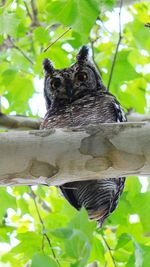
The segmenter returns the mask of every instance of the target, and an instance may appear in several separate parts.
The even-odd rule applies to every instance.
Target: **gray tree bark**
[[[83,129],[78,128],[58,129],[52,129],[48,131],[44,130],[40,131],[4,132],[0,132],[0,185],[7,185],[43,184],[52,185],[59,185],[69,181],[98,179],[137,175],[150,175],[150,123],[111,123],[89,126]]]

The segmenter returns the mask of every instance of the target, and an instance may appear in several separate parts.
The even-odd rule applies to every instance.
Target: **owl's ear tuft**
[[[43,67],[45,72],[50,74],[53,73],[54,69],[54,68],[51,61],[49,59],[45,58],[43,62]]]
[[[76,57],[77,61],[84,61],[88,60],[89,51],[89,47],[87,45],[83,45],[85,46],[82,46],[79,52]]]

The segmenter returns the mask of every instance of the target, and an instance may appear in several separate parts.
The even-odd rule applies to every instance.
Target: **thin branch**
[[[118,52],[119,48],[122,38],[122,34],[121,21],[121,13],[123,4],[123,0],[120,0],[120,4],[119,15],[119,35],[118,42],[116,48],[114,57],[111,68],[109,79],[107,89],[109,91],[110,86],[112,79],[114,69],[115,65]]]
[[[38,11],[35,0],[31,0],[31,4],[33,16],[31,17],[33,17],[32,20],[32,26],[39,26],[40,24],[39,20],[38,19]]]
[[[98,15],[97,22],[98,20],[101,24],[104,30],[111,35],[112,35],[112,32],[108,30],[110,29],[106,28],[106,27],[104,23]]]
[[[31,21],[33,20],[32,15],[30,12],[29,8],[26,2],[27,1],[23,1],[27,12],[27,15],[30,17]]]
[[[25,52],[21,50],[18,46],[14,45],[14,48],[20,52],[32,65],[34,64],[32,60],[24,53]]]
[[[112,250],[106,240],[102,234],[101,237],[106,246],[112,260],[113,264],[114,267],[117,267],[115,260],[112,254]]]
[[[19,51],[31,64],[34,64],[32,60],[26,55],[24,51],[17,46],[15,44],[10,36],[9,35],[9,39],[12,45],[12,49],[13,48]]]
[[[6,0],[2,0],[0,6],[0,7],[4,7],[6,3]]]
[[[94,44],[97,40],[97,38],[94,40],[93,41],[90,37],[89,39],[91,44],[92,54],[92,59],[94,63],[94,64],[96,67],[96,68],[100,74],[100,76],[101,74],[102,76],[101,71],[96,61],[95,60],[95,55],[94,48]]]
[[[36,196],[34,192],[30,186],[31,195],[32,199],[33,199],[34,203],[38,216],[39,220],[41,224],[42,228],[43,237],[45,237],[48,243],[54,258],[59,266],[61,267],[61,266],[57,258],[52,245],[51,241],[46,232],[46,230],[43,219],[42,218],[39,210],[38,207],[36,200]],[[44,241],[42,238],[42,250],[44,250]]]
[[[71,28],[70,26],[65,32],[62,33],[64,34],[62,34],[55,40],[46,48],[45,47],[44,52],[45,52],[53,45],[60,39],[68,32],[72,29]]]
[[[3,42],[0,46],[0,51],[6,50],[10,48],[13,48],[13,46],[10,40],[10,37],[8,37],[8,38],[3,41]]]

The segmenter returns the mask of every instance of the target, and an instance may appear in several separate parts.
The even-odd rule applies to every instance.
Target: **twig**
[[[100,74],[101,76],[101,72],[99,67],[95,60],[94,46],[94,44],[97,40],[98,39],[94,40],[91,40],[93,39],[89,38],[91,44],[92,54],[92,59],[94,63],[94,64],[96,67],[96,68]]]
[[[6,4],[6,0],[2,0],[0,6],[1,7],[2,7]]]
[[[31,0],[31,4],[33,16],[31,17],[33,17],[32,20],[32,26],[39,26],[40,24],[39,20],[38,19],[38,10],[36,6],[35,0]]]
[[[36,200],[36,196],[31,187],[30,186],[31,195],[34,202],[35,207],[38,215],[39,220],[42,226],[42,229],[43,237],[45,237],[48,243],[54,258],[59,266],[61,267],[61,266],[57,258],[52,245],[51,241],[46,232],[46,230],[43,220],[39,211],[38,206]],[[42,251],[44,248],[44,239],[42,239]]]
[[[108,250],[113,263],[114,267],[117,267],[115,260],[112,254],[112,250],[106,240],[102,234],[101,236]]]
[[[34,64],[32,60],[25,54],[23,50],[22,50],[17,46],[15,44],[10,36],[9,37],[9,41],[11,42],[12,46],[12,48],[14,48],[20,52],[31,64]]]
[[[30,12],[30,11],[26,2],[27,1],[23,1],[27,12],[27,15],[30,17],[31,21],[33,20],[32,15]]]
[[[62,33],[64,34],[62,34],[55,40],[46,48],[45,47],[44,52],[45,52],[54,44],[60,39],[68,32],[72,29],[71,28],[70,26],[65,32]]]
[[[118,42],[117,44],[115,53],[111,68],[109,79],[107,88],[108,92],[110,87],[111,82],[114,69],[115,65],[118,52],[120,43],[121,43],[122,38],[122,34],[121,21],[121,12],[123,4],[123,0],[120,0],[120,4],[119,17],[119,37]]]
[[[24,53],[25,52],[21,50],[18,46],[14,45],[13,48],[14,48],[20,52],[32,65],[34,64],[32,60]]]
[[[108,30],[104,24],[104,23],[99,16],[97,19],[98,22],[99,20],[101,24],[103,28],[103,29],[111,35],[112,35],[111,31]]]

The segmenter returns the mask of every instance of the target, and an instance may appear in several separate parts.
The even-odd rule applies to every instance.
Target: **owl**
[[[118,122],[126,122],[126,117],[121,106],[115,97],[110,93],[109,93],[104,85],[101,77],[95,67],[89,59],[89,48],[86,46],[82,46],[76,57],[76,62],[70,67],[62,69],[55,69],[52,63],[48,58],[44,60],[43,65],[45,77],[44,84],[44,95],[46,102],[47,112],[40,129],[47,129],[53,127],[61,128],[71,126],[69,127],[84,126],[91,124]],[[87,211],[90,219],[96,220],[101,228],[104,221],[116,207],[120,196],[123,190],[125,181],[125,177],[119,177],[121,178],[116,178],[97,180],[70,182],[60,186],[60,189],[64,196],[73,207],[79,210],[84,206]]]

